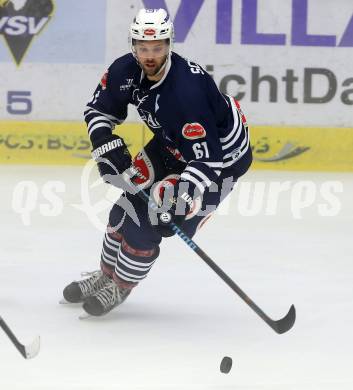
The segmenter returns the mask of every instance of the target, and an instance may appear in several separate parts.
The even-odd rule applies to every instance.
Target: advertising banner
[[[251,130],[251,134],[253,154],[253,169],[261,169],[339,171],[353,171],[353,140],[351,136],[353,129],[349,128],[306,128],[290,127],[254,126]],[[91,145],[88,139],[85,123],[75,122],[28,122],[0,121],[0,164],[22,164],[26,163],[40,165],[84,165],[91,157]],[[116,133],[124,139],[132,156],[136,155],[153,136],[147,127],[139,123],[127,123],[117,127]]]
[[[91,151],[92,147],[87,135],[86,127],[84,123],[76,122],[49,122],[41,121],[27,122],[0,121],[0,164],[22,164],[26,163],[38,165],[82,165],[91,159]],[[119,125],[119,135],[123,137],[132,155],[136,155],[151,137],[151,134],[143,124],[130,124]]]
[[[0,119],[29,120],[81,120],[84,107],[97,83],[96,79],[105,66],[106,40],[106,1],[80,0],[71,1],[65,0],[0,0]]]
[[[0,0],[0,120],[29,121],[82,121],[84,108],[105,70],[114,59],[129,52],[128,35],[129,25],[139,8],[166,8],[171,14],[175,27],[174,51],[202,65],[212,76],[222,92],[230,94],[240,101],[251,126],[274,126],[285,143],[285,127],[311,128],[304,134],[320,138],[320,128],[353,128],[353,1],[339,0],[339,6],[330,0],[118,0]],[[140,123],[136,110],[131,106],[127,123]],[[344,133],[346,138],[340,141],[351,145],[353,130]]]
[[[213,76],[221,90],[234,96],[241,102],[252,124],[350,127],[353,119],[353,6],[352,0],[340,0],[338,5],[330,0],[128,0],[124,1],[108,0],[95,1],[91,0],[0,0],[0,71],[0,117],[4,119],[61,120],[81,120],[83,109],[105,69],[113,60],[129,51],[128,28],[138,9],[143,6],[150,8],[166,7],[169,11],[175,23],[175,51],[203,65]],[[137,121],[136,112],[131,110],[129,120]]]

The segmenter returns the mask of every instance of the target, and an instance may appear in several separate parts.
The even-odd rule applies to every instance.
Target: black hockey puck
[[[229,373],[232,367],[232,359],[230,357],[224,356],[222,360],[220,366],[220,370],[221,372],[226,374]]]

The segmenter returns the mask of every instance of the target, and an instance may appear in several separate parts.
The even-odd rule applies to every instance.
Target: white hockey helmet
[[[141,9],[136,16],[133,21],[130,27],[130,35],[131,43],[132,45],[134,40],[142,40],[146,41],[161,40],[168,39],[171,48],[174,32],[173,24],[169,17],[168,13],[163,9]]]

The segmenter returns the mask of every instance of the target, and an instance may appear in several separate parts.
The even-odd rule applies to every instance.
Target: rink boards
[[[252,146],[254,157],[253,168],[258,169],[344,171],[353,171],[353,128],[297,127],[254,126],[250,128]],[[2,121],[0,125],[0,164],[72,165],[83,165],[90,157],[91,146],[87,134],[85,124],[80,122],[47,122],[41,121],[33,122]],[[124,138],[132,154],[135,155],[148,141],[152,135],[148,128],[141,123],[126,123],[116,128],[116,132]]]

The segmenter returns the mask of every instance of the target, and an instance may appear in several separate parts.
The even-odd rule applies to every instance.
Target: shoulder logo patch
[[[102,77],[101,82],[100,80],[100,84],[103,90],[105,90],[107,85],[107,83],[108,71],[106,71]]]
[[[206,131],[204,127],[199,123],[187,123],[183,126],[182,130],[182,134],[184,138],[192,140],[206,137]]]

